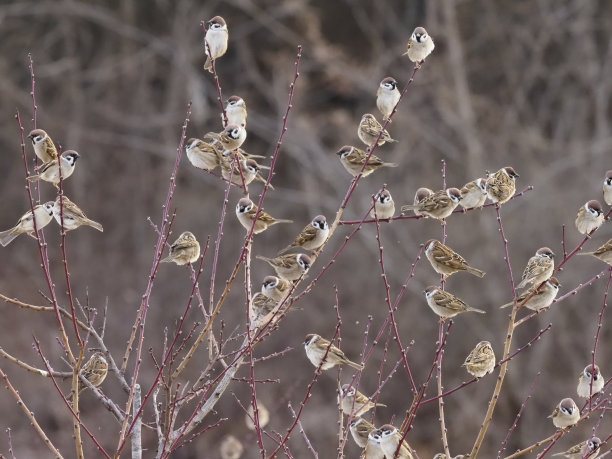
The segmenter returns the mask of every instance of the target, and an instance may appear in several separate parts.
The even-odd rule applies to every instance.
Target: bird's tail
[[[272,260],[272,259],[259,255],[257,255],[256,258],[267,262],[271,262]]]
[[[277,254],[278,255],[282,255],[291,250],[294,246],[291,244],[286,247],[280,250]]]
[[[347,359],[346,364],[350,366],[355,369],[360,371],[364,369],[364,365],[358,364]]]
[[[16,238],[20,233],[16,231],[15,232],[15,228],[11,228],[11,229],[1,232],[0,233],[0,243],[2,246],[6,246]]]
[[[34,174],[36,175],[31,175],[27,177],[27,180],[30,182],[34,182],[39,180],[40,179],[40,175],[38,174]]]
[[[472,274],[481,278],[485,276],[486,273],[483,271],[475,268],[469,267],[468,268],[467,266],[466,271]]]
[[[272,224],[287,223],[293,223],[293,221],[292,220],[284,219],[278,219]]]
[[[405,213],[406,212],[415,210],[415,209],[419,207],[416,205],[405,205],[401,207],[401,213]]]
[[[484,314],[487,313],[483,310],[478,309],[470,307],[469,307],[468,311],[476,312],[479,313]]]
[[[204,70],[208,70],[211,73],[213,73],[212,69],[212,65],[210,57],[207,57],[206,61],[204,65]]]
[[[594,252],[580,252],[578,253],[576,254],[578,255],[594,255]]]
[[[101,232],[103,232],[103,228],[101,224],[95,221],[88,219],[86,220],[86,224],[92,227]]]

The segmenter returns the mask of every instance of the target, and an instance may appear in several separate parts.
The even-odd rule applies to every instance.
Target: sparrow
[[[188,231],[182,233],[170,247],[170,251],[169,256],[159,261],[162,262],[173,262],[179,265],[184,265],[189,263],[193,263],[199,258],[200,252],[200,245],[193,234]]]
[[[225,111],[227,119],[227,124],[241,126],[246,126],[247,112],[246,104],[244,100],[239,96],[233,95],[226,101]]]
[[[58,165],[58,160],[57,158],[42,165],[38,171],[40,173],[26,177],[31,182],[42,180],[52,183],[57,188],[59,188],[60,174],[60,169]],[[71,176],[74,171],[76,162],[80,156],[75,150],[67,150],[60,156],[61,166],[61,178],[64,180]]]
[[[579,255],[589,255],[593,256],[606,263],[612,266],[612,238],[603,245],[593,252],[579,253]]]
[[[381,435],[380,446],[384,453],[386,458],[392,458],[397,457],[399,459],[414,459],[410,447],[406,441],[402,439],[398,455],[396,456],[395,455],[402,436],[395,426],[390,424],[386,424],[381,426],[378,431]]]
[[[305,339],[304,343],[306,354],[311,363],[316,367],[321,366],[321,370],[326,370],[340,364],[346,364],[357,370],[363,370],[364,366],[351,361],[345,356],[344,352],[327,340],[316,334],[308,334]],[[327,354],[324,361],[322,360],[327,352]]]
[[[279,302],[285,298],[288,292],[292,286],[291,282],[288,281],[275,276],[266,276],[262,282],[261,293],[267,297],[275,301],[275,302]]]
[[[32,210],[30,210],[20,217],[17,223],[13,228],[0,232],[0,243],[2,246],[6,246],[20,235],[26,233],[32,237],[36,237],[34,234],[34,220]],[[33,208],[35,217],[36,229],[40,230],[49,224],[53,218],[53,212],[54,202],[50,201],[40,205],[37,205]]]
[[[208,141],[210,145],[226,157],[232,150],[235,150],[242,146],[247,137],[247,133],[244,126],[228,124],[223,131],[219,133],[211,132],[205,134],[204,139]]]
[[[369,398],[348,384],[344,384],[341,389],[341,392],[338,396],[338,401],[344,414],[349,415],[352,413],[356,416],[361,416],[376,406],[385,407],[387,405],[372,402]]]
[[[591,459],[595,459],[597,455],[593,456],[589,455],[594,452],[599,448],[601,444],[601,440],[597,437],[593,437],[587,440],[575,445],[566,451],[564,452],[554,454],[551,456],[563,456],[570,459],[581,459],[584,457],[590,457]]]
[[[262,403],[258,401],[257,405],[258,411],[258,419],[260,428],[264,428],[268,424],[270,419],[270,415],[269,411]],[[248,429],[252,431],[256,430],[254,422],[254,413],[252,405],[250,405],[245,416],[245,422]]]
[[[410,60],[415,63],[417,67],[420,67],[425,58],[433,51],[435,46],[432,38],[428,34],[426,30],[422,27],[416,27],[413,32],[407,44],[407,51],[402,55],[407,55]]]
[[[372,114],[367,113],[363,115],[358,127],[358,136],[361,141],[369,147],[372,147],[381,133],[382,126]],[[387,142],[396,142],[398,141],[391,138],[387,130],[384,130],[377,144],[380,146]]]
[[[88,218],[82,210],[66,196],[64,195],[60,204],[59,196],[54,202],[53,211],[53,215],[57,223],[61,226],[62,218],[63,220],[64,231],[68,231],[73,230],[83,225],[90,226],[103,233],[103,228],[101,224]]]
[[[293,281],[298,279],[308,271],[312,262],[310,258],[305,254],[300,253],[296,254],[290,254],[282,255],[272,259],[258,255],[256,258],[260,259],[270,264],[275,270],[277,275],[283,279],[290,281]]]
[[[250,230],[258,208],[249,198],[245,197],[240,199],[236,207],[236,215],[239,221],[248,232]],[[263,210],[261,210],[258,215],[253,230],[253,234],[258,234],[266,230],[271,226],[281,223],[292,223],[292,220],[280,219],[275,219]]]
[[[550,278],[554,269],[554,261],[553,259],[555,255],[548,247],[542,247],[536,251],[535,255],[530,258],[522,275],[522,279],[517,288],[523,288],[529,285],[539,286],[542,283]]]
[[[600,203],[596,200],[591,200],[579,208],[575,222],[576,227],[581,234],[589,234],[603,224],[604,220],[604,214]]]
[[[612,206],[612,170],[609,170],[606,172],[606,176],[603,183],[603,191],[604,201],[605,201],[607,205]]]
[[[383,116],[383,120],[387,120],[400,99],[401,94],[398,88],[398,83],[393,77],[385,77],[380,83],[377,93],[377,99],[376,101],[377,107]]]
[[[260,326],[266,316],[275,308],[278,303],[276,301],[259,292],[252,297],[251,302],[251,313],[250,317],[253,329]]]
[[[242,456],[244,449],[242,444],[235,436],[231,435],[226,435],[223,439],[220,446],[220,453],[222,459],[238,459]]]
[[[486,188],[488,196],[491,201],[500,205],[506,202],[515,194],[516,188],[515,181],[519,176],[512,167],[505,167],[488,177],[486,184]]]
[[[564,398],[548,417],[552,419],[554,426],[561,429],[564,429],[577,423],[580,418],[580,411],[572,398]]]
[[[361,458],[364,459],[385,459],[385,454],[382,449],[381,442],[382,435],[379,429],[371,431],[368,435],[368,440],[362,455]]]
[[[226,53],[228,45],[228,29],[225,20],[220,16],[216,16],[206,22],[205,47],[205,53],[207,57],[204,67],[204,69],[212,73],[212,63],[211,59],[217,59]],[[209,53],[209,47],[210,49],[210,56]]]
[[[487,198],[486,183],[486,179],[482,178],[479,178],[466,184],[460,191],[462,199],[461,198],[460,204],[464,209],[479,208],[483,206]]]
[[[355,177],[358,176],[362,168],[363,170],[362,176],[365,177],[369,175],[373,172],[383,167],[397,167],[399,164],[385,162],[374,154],[371,155],[364,169],[363,166],[367,158],[368,154],[364,151],[356,147],[345,145],[338,151],[336,153],[340,158],[341,163],[348,172]]]
[[[422,215],[431,217],[437,219],[442,220],[449,216],[454,211],[461,199],[460,189],[454,188],[449,188],[445,190],[440,190],[426,197],[416,205],[408,205],[402,206],[401,211],[403,214],[410,210],[418,211]]]
[[[195,138],[191,138],[187,140],[186,152],[187,156],[192,165],[198,168],[210,171],[214,170],[218,166],[220,165],[220,160],[219,153],[216,149],[206,142],[200,139]]]
[[[385,189],[378,196],[375,203],[375,207],[370,212],[370,216],[373,218],[377,218],[380,220],[390,219],[394,216],[395,210],[395,205],[392,197],[389,191]]]
[[[474,311],[484,315],[485,311],[470,307],[465,302],[453,295],[435,286],[428,286],[424,292],[427,302],[430,307],[436,314],[445,319],[453,317],[460,313]]]
[[[598,366],[587,365],[581,373],[580,373],[578,381],[577,392],[578,396],[584,398],[590,398],[591,395],[594,395],[602,391],[604,387],[605,379],[602,375]],[[592,380],[592,394],[591,391],[591,378]]]
[[[79,373],[81,375],[95,387],[100,386],[107,376],[108,368],[108,363],[103,352],[95,352],[90,358],[82,367]],[[79,380],[78,387],[78,392],[80,393],[88,387],[85,383]]]
[[[234,164],[233,171],[231,175],[231,182],[235,185],[242,186],[244,181],[244,185],[248,185],[255,180],[266,183],[266,179],[263,178],[259,172],[261,167],[257,162],[252,159],[239,159],[241,168],[239,170],[236,164]],[[221,170],[223,178],[227,181],[229,181],[232,161],[229,157],[222,157],[221,162]],[[274,189],[273,185],[269,185],[270,189]]]
[[[480,341],[469,354],[462,365],[465,367],[469,374],[478,378],[482,377],[493,372],[496,362],[495,355],[490,342],[488,341]]]
[[[56,148],[52,140],[44,130],[40,129],[34,129],[28,134],[27,138],[31,140],[36,156],[42,160],[43,164],[45,164],[57,159],[58,153]]]
[[[353,419],[349,426],[350,431],[355,442],[360,448],[366,447],[368,440],[368,436],[370,432],[378,430],[375,426],[366,420],[360,417]]]
[[[291,244],[277,253],[280,255],[294,248],[302,248],[313,252],[320,247],[321,247],[326,240],[329,234],[329,228],[326,219],[323,215],[316,215],[311,223],[305,226],[304,228]]]
[[[418,209],[418,205],[426,198],[435,193],[431,189],[424,187],[417,189],[415,194],[413,203],[414,207],[413,211],[415,215],[419,216],[423,216],[427,218],[427,215],[421,214]]]
[[[519,295],[516,300],[517,307],[525,307],[531,310],[536,311],[550,307],[558,292],[561,285],[556,277],[551,277],[542,286],[535,285],[526,290]],[[505,308],[514,305],[514,302],[510,302],[501,306],[500,308]]]
[[[430,239],[425,244],[425,252],[426,256],[434,270],[439,274],[443,275],[445,279],[454,273],[464,271],[481,278],[485,275],[485,272],[470,266],[464,258],[449,247],[434,239]]]

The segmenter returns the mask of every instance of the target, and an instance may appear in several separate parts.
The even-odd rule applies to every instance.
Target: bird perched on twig
[[[552,419],[552,421],[555,427],[562,429],[569,427],[577,423],[580,418],[580,411],[576,404],[572,398],[565,398],[556,406],[551,415],[547,416]]]
[[[308,334],[305,339],[304,344],[307,357],[315,367],[321,366],[321,370],[326,370],[340,364],[346,364],[357,370],[363,370],[364,366],[351,361],[345,356],[344,352],[327,340],[316,334]]]
[[[40,180],[46,181],[52,183],[57,188],[59,188],[60,176],[60,166],[57,164],[61,163],[61,179],[64,180],[71,176],[74,171],[76,162],[80,156],[75,150],[66,150],[60,157],[59,163],[57,158],[50,161],[44,164],[39,168],[38,173],[27,177],[28,181],[32,182]]]
[[[389,191],[385,188],[377,197],[374,206],[370,212],[370,216],[373,218],[377,218],[381,220],[391,219],[394,215],[395,211],[395,204],[391,195]]]
[[[191,232],[187,231],[182,233],[170,247],[170,251],[169,256],[159,261],[162,262],[173,262],[179,265],[183,265],[193,263],[199,258],[200,250],[200,246],[194,235]]]
[[[378,142],[378,146],[380,146],[387,142],[397,142],[397,140],[391,138],[387,130],[383,130],[381,125],[372,114],[368,113],[363,115],[358,127],[358,136],[361,141],[369,147],[373,147],[380,135]]]
[[[484,205],[487,198],[486,183],[486,179],[482,178],[478,178],[466,184],[460,191],[462,199],[461,198],[460,205],[465,209],[479,208]]]
[[[430,286],[425,289],[424,293],[428,304],[433,311],[442,318],[451,318],[463,312],[476,312],[484,314],[485,311],[468,306],[466,303],[457,297],[435,286]]]
[[[610,239],[600,247],[593,252],[579,253],[577,254],[581,255],[590,255],[612,266],[612,239]]]
[[[425,187],[420,187],[422,188],[418,188],[415,194],[413,202],[413,211],[415,215],[419,216],[429,217],[426,215],[421,213],[418,209],[421,202],[428,197],[434,194],[434,191],[430,189]]]
[[[530,258],[523,272],[521,280],[517,288],[523,288],[529,285],[539,286],[542,283],[550,278],[554,270],[554,261],[553,259],[555,255],[549,247],[542,247],[536,251],[535,255]]]
[[[554,454],[551,456],[563,456],[569,459],[581,459],[584,457],[588,457],[591,459],[596,459],[597,454],[596,456],[589,455],[595,452],[599,448],[601,444],[601,440],[597,437],[593,437],[571,447],[571,448],[564,452]]]
[[[386,458],[391,458],[396,457],[399,459],[414,459],[410,447],[406,441],[401,439],[402,435],[394,425],[386,424],[379,428],[378,432],[380,433],[380,445],[384,453]],[[400,446],[398,456],[394,456],[399,446]],[[400,439],[402,444],[400,445]]]
[[[355,416],[361,416],[376,406],[383,407],[387,407],[384,404],[372,402],[368,397],[363,394],[354,387],[348,384],[344,384],[341,389],[340,393],[338,396],[338,401],[344,414],[349,415],[353,412]]]
[[[401,95],[400,91],[398,89],[398,83],[393,77],[386,77],[381,81],[377,90],[377,99],[376,101],[377,107],[383,116],[383,121],[387,120],[400,99]]]
[[[501,168],[501,169],[490,176],[488,178],[486,182],[486,189],[489,199],[496,204],[500,205],[508,201],[515,194],[516,188],[515,181],[519,176],[512,167],[508,167]]]
[[[236,207],[236,215],[239,221],[246,230],[249,231],[257,214],[257,216],[253,229],[253,234],[258,234],[266,230],[271,226],[282,223],[292,223],[292,220],[282,219],[276,219],[261,209],[258,214],[258,207],[247,197],[240,199]]]
[[[294,248],[301,248],[313,252],[323,244],[329,235],[329,228],[325,216],[321,215],[316,215],[310,224],[305,226],[304,228],[291,244],[277,253],[280,255]]]
[[[258,255],[257,258],[266,262],[272,266],[276,272],[277,275],[282,278],[289,281],[294,281],[298,279],[308,271],[312,263],[311,258],[305,254],[301,253],[296,254],[288,254],[279,256],[275,258],[269,258]]]
[[[465,367],[469,374],[478,378],[482,377],[493,372],[496,362],[495,355],[490,342],[488,341],[480,341],[469,354],[462,365]]]
[[[551,277],[542,286],[534,285],[520,294],[516,299],[516,304],[520,307],[525,307],[531,310],[536,311],[550,307],[558,292],[561,285],[556,277]],[[515,302],[509,302],[499,307],[504,308],[515,305]]]
[[[0,232],[0,243],[2,246],[6,246],[20,235],[25,233],[35,238],[34,231],[34,219],[35,217],[36,229],[40,230],[49,224],[53,218],[54,201],[50,201],[43,204],[34,206],[34,218],[31,210],[20,217],[17,223],[13,228]]]
[[[443,220],[451,215],[461,200],[460,190],[456,188],[449,188],[445,190],[440,190],[422,199],[418,204],[402,206],[401,211],[404,215],[407,211],[412,210],[416,213],[434,218],[439,220]]]
[[[281,301],[286,297],[287,293],[292,287],[292,283],[284,279],[282,279],[276,276],[266,276],[263,280],[262,284],[261,293],[277,302]]]
[[[371,431],[368,435],[368,439],[365,448],[361,457],[361,459],[385,459],[385,454],[381,446],[381,433],[379,429]]]
[[[191,164],[197,168],[203,169],[209,171],[213,170],[220,165],[219,153],[216,149],[206,142],[200,139],[195,138],[191,138],[187,140],[186,154]]]
[[[372,154],[366,164],[366,161],[368,154],[364,151],[356,147],[345,145],[338,151],[336,153],[340,158],[341,163],[348,172],[355,177],[357,177],[363,168],[362,176],[365,177],[369,175],[373,172],[383,167],[397,167],[399,164],[385,162],[377,156]]]
[[[578,231],[582,234],[586,234],[587,236],[594,230],[603,224],[604,220],[604,216],[601,205],[597,200],[590,200],[579,208],[575,221],[575,225]]]
[[[42,160],[43,165],[57,159],[58,155],[57,149],[49,135],[43,129],[34,129],[28,134],[27,138],[31,140],[36,156]]]
[[[227,125],[231,124],[241,126],[246,126],[247,114],[247,109],[245,101],[240,97],[236,95],[232,95],[226,102],[225,110],[227,119]]]
[[[245,186],[256,180],[265,184],[266,180],[259,172],[263,166],[261,166],[253,159],[240,158],[239,154],[237,160],[234,164],[232,169],[232,155],[227,156],[221,156],[220,161],[222,177],[229,182],[231,170],[231,182],[235,185],[242,186],[244,181]],[[274,190],[274,187],[270,184],[270,189]],[[240,170],[238,167],[238,162],[240,165]]]
[[[434,50],[435,46],[432,38],[428,34],[424,27],[416,27],[413,32],[407,44],[407,50],[403,55],[407,55],[410,60],[415,63],[417,67],[421,66],[425,58]]]
[[[605,383],[605,379],[602,374],[598,365],[588,364],[579,375],[577,390],[578,397],[589,398],[603,390]],[[592,393],[591,390],[591,380],[592,382]]]
[[[108,368],[108,363],[103,352],[95,352],[90,358],[82,367],[79,373],[82,376],[95,387],[100,386],[107,376]],[[88,387],[85,383],[79,380],[78,385],[78,392],[80,393]]]
[[[349,426],[350,431],[354,440],[358,446],[362,448],[366,447],[368,440],[368,436],[372,431],[376,431],[377,429],[375,426],[366,420],[360,417],[358,417],[351,422]]]
[[[204,40],[205,40],[205,53],[207,57],[204,67],[204,69],[212,73],[212,64],[211,57],[215,60],[222,56],[226,53],[228,46],[228,29],[225,20],[220,16],[216,16],[206,22],[206,32]],[[210,49],[210,56],[209,53],[209,47]]]
[[[53,211],[53,215],[57,223],[62,227],[62,219],[63,221],[63,227],[65,231],[71,231],[83,225],[92,227],[98,231],[103,232],[103,228],[101,224],[88,218],[82,210],[66,196],[62,195],[61,206],[59,196],[54,203]]]
[[[464,258],[449,247],[434,239],[430,239],[425,244],[425,252],[426,256],[434,270],[439,274],[443,275],[445,279],[457,272],[464,271],[481,278],[486,274],[484,271],[471,267]]]
[[[232,151],[240,148],[246,139],[247,133],[244,126],[228,124],[224,129],[224,130],[218,133],[210,132],[204,135],[204,140],[209,141],[209,143],[213,148],[217,148],[220,153],[226,156]]]

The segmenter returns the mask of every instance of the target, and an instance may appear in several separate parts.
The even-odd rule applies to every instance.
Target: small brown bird
[[[316,334],[308,334],[305,339],[304,344],[307,357],[315,367],[321,366],[321,370],[326,370],[340,364],[346,364],[357,370],[363,370],[364,366],[351,361],[345,356],[344,352],[327,340]]]
[[[203,169],[209,171],[213,170],[220,165],[220,160],[219,158],[220,154],[214,147],[202,140],[195,138],[191,138],[187,140],[186,154],[191,164],[197,168]]]
[[[577,390],[578,397],[587,398],[600,392],[604,389],[605,380],[597,364],[593,368],[593,365],[589,364],[584,369],[579,376]],[[592,381],[592,393],[591,390],[591,379]]]
[[[229,97],[226,103],[225,110],[227,118],[227,123],[240,126],[246,126],[247,114],[247,107],[245,102],[240,96],[234,95]]]
[[[425,244],[425,252],[426,256],[434,270],[439,274],[443,275],[445,279],[456,272],[465,271],[478,277],[482,278],[486,273],[478,269],[471,267],[464,258],[449,247],[434,239],[430,239]]]
[[[551,277],[542,286],[535,285],[526,290],[519,295],[516,300],[517,307],[525,307],[531,310],[536,311],[550,307],[558,292],[561,285],[556,277]],[[514,305],[514,302],[510,302],[501,306],[500,308],[505,308]]]
[[[228,124],[223,131],[219,133],[211,132],[205,134],[204,139],[209,141],[210,146],[217,149],[222,154],[226,156],[232,151],[240,148],[246,139],[247,133],[244,126]]]
[[[385,77],[380,83],[377,92],[377,99],[376,101],[377,107],[383,116],[383,121],[386,121],[399,101],[401,94],[398,88],[398,83],[393,77]]]
[[[444,319],[453,317],[464,312],[478,312],[484,315],[485,311],[468,306],[466,303],[457,297],[435,286],[430,286],[425,289],[424,293],[428,304],[435,313]]]
[[[515,193],[516,187],[515,181],[519,176],[512,167],[504,167],[489,177],[486,183],[486,188],[488,196],[491,201],[500,205],[508,201]]]
[[[32,182],[40,180],[46,181],[52,183],[57,188],[59,188],[60,176],[60,168],[58,165],[58,160],[57,158],[47,163],[43,164],[40,168],[38,174],[32,175],[27,177],[28,181]],[[64,180],[71,176],[74,171],[76,162],[80,156],[75,150],[67,150],[60,156],[61,168],[61,179]]]
[[[344,414],[349,415],[352,413],[356,416],[361,416],[376,406],[383,407],[387,407],[384,404],[372,402],[369,398],[348,384],[344,384],[341,389],[341,392],[338,396],[338,401]]]
[[[257,406],[258,410],[258,419],[260,428],[264,428],[269,422],[270,418],[270,414],[268,409],[262,403],[258,401]],[[254,413],[252,405],[250,405],[245,416],[245,423],[248,429],[252,431],[256,431],[256,427],[254,423]]]
[[[590,255],[612,266],[612,238],[596,250],[594,252],[578,253],[580,255]]]
[[[380,445],[384,453],[386,458],[410,459],[414,459],[409,445],[405,440],[401,440],[402,435],[397,428],[390,424],[385,424],[379,428],[378,432],[380,433]],[[397,457],[395,454],[401,441],[401,445]]]
[[[459,204],[465,209],[479,208],[484,205],[487,198],[486,183],[486,179],[482,178],[479,178],[466,184],[460,191],[462,198]]]
[[[368,155],[365,151],[352,146],[344,145],[336,154],[340,156],[340,160],[345,169],[354,177],[358,176],[363,167],[362,176],[365,177],[369,175],[373,172],[383,167],[397,167],[399,164],[385,162],[377,156],[372,154],[369,159],[365,168],[363,168]]]
[[[100,386],[107,376],[108,368],[108,363],[103,352],[95,352],[90,358],[82,367],[79,373],[89,382],[95,387]],[[79,380],[78,387],[79,394],[88,387],[85,383]]]
[[[575,445],[566,451],[564,452],[553,454],[552,457],[557,456],[563,456],[569,459],[582,459],[583,457],[587,457],[591,459],[596,459],[596,455],[594,456],[591,454],[599,448],[601,444],[601,440],[597,437],[593,437],[580,443]]]
[[[422,215],[428,216],[440,220],[442,220],[450,216],[460,202],[461,198],[460,190],[456,188],[449,188],[445,190],[440,190],[426,197],[416,205],[408,205],[402,206],[401,211],[403,215],[410,210],[418,211]]]
[[[40,129],[34,129],[28,134],[27,138],[31,140],[36,156],[42,160],[43,164],[45,164],[57,159],[58,153],[56,148],[52,140],[44,130]]]
[[[384,452],[381,446],[381,433],[379,429],[371,431],[368,435],[368,440],[362,455],[360,459],[385,459],[386,457]]]
[[[244,449],[242,444],[235,436],[231,435],[226,435],[223,439],[221,443],[220,448],[221,459],[238,459],[242,456]]]
[[[575,225],[580,233],[588,235],[604,223],[604,214],[600,203],[596,200],[591,200],[579,208],[575,221]]]
[[[604,201],[605,201],[607,205],[612,206],[612,170],[607,170],[605,178],[603,184],[603,191]]]
[[[553,259],[555,255],[548,247],[542,247],[536,251],[535,255],[530,258],[524,271],[523,272],[521,281],[517,287],[518,289],[531,285],[538,286],[551,277],[554,270],[554,261]]]
[[[314,252],[325,242],[329,234],[329,228],[326,219],[323,215],[317,215],[300,233],[290,245],[278,252],[279,255],[284,253],[294,248],[302,248]]]
[[[252,159],[239,159],[240,165],[240,170],[237,164],[234,164],[232,173],[231,174],[231,182],[235,185],[242,186],[244,181],[244,185],[248,185],[254,181],[258,181],[266,184],[266,179],[260,174],[260,170],[265,166],[262,166]],[[232,171],[232,166],[231,155],[220,158],[222,177],[228,182],[230,178],[230,171]],[[269,188],[273,190],[275,189],[270,183]]]
[[[53,215],[56,221],[61,227],[63,218],[63,226],[66,232],[73,230],[83,225],[92,227],[98,231],[103,232],[103,228],[101,224],[88,218],[82,210],[66,196],[64,195],[60,204],[59,195],[54,204],[53,211]]]
[[[555,427],[562,429],[569,427],[577,423],[580,418],[580,411],[573,399],[569,398],[565,398],[556,406],[551,415],[547,416],[552,419],[552,421]]]
[[[193,234],[188,231],[182,233],[170,247],[170,254],[159,262],[173,262],[178,265],[182,265],[194,263],[199,258],[200,250],[200,245]]]
[[[267,297],[272,299],[276,302],[280,302],[282,300],[286,297],[287,293],[292,287],[292,283],[288,281],[275,276],[266,276],[262,283],[261,293]]]
[[[376,431],[377,429],[375,426],[366,420],[360,417],[358,417],[351,422],[349,426],[350,431],[355,442],[360,448],[365,448],[367,444],[368,440],[368,436],[372,431]]]
[[[260,326],[263,322],[265,318],[268,314],[274,310],[278,303],[276,301],[259,292],[252,297],[251,302],[250,318],[251,322],[252,328],[256,328]]]
[[[434,191],[430,189],[425,187],[420,187],[422,188],[418,188],[415,194],[413,203],[414,207],[413,211],[415,215],[419,216],[423,216],[428,219],[428,216],[420,213],[418,209],[420,203],[425,199],[430,196],[434,194]]]
[[[361,141],[369,147],[372,147],[375,143],[379,136],[378,145],[380,146],[387,142],[397,142],[397,140],[391,138],[387,130],[384,130],[381,136],[382,126],[372,114],[367,113],[363,115],[358,127],[358,136]]]
[[[239,221],[248,232],[250,230],[258,208],[249,198],[241,198],[236,207],[236,215]],[[292,223],[292,220],[280,219],[275,219],[263,210],[261,210],[257,216],[254,226],[253,233],[258,234],[266,230],[271,226],[282,223]]]
[[[212,66],[211,57],[215,60],[222,56],[226,53],[228,46],[228,29],[225,20],[220,16],[216,16],[206,22],[206,30],[204,47],[205,45],[205,53],[207,57],[204,67],[204,69],[212,73]],[[210,56],[209,53],[209,47],[210,49]]]
[[[469,374],[478,378],[482,377],[493,372],[496,362],[495,354],[489,341],[481,341],[476,346],[469,354],[462,365],[465,367]]]
[[[395,210],[395,205],[392,197],[389,191],[385,189],[378,196],[375,203],[375,207],[370,211],[370,216],[373,218],[377,218],[380,220],[390,219],[394,216]]]
[[[25,233],[35,238],[34,231],[34,220],[31,209],[21,217],[13,228],[0,232],[0,243],[2,246],[6,246],[20,235]],[[34,212],[36,224],[36,229],[40,230],[49,224],[53,218],[54,201],[50,201],[43,204],[34,206]]]
[[[425,58],[434,50],[435,46],[432,38],[428,34],[426,30],[422,27],[416,27],[413,32],[407,44],[407,51],[403,55],[407,55],[410,60],[415,63],[417,67],[420,67]]]
[[[258,255],[256,258],[260,259],[270,264],[275,270],[277,275],[282,278],[289,281],[294,281],[298,279],[308,271],[312,262],[310,257],[302,253],[296,254],[288,254],[279,256],[275,258],[269,258]]]

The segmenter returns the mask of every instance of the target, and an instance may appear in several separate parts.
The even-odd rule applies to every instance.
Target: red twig
[[[10,427],[6,429],[6,431],[8,439],[9,453],[11,458],[14,459],[16,459],[15,458],[13,450],[11,434],[11,429]]]
[[[599,314],[598,323],[596,334],[594,340],[592,355],[592,368],[595,368],[595,360],[602,322],[603,317],[607,303],[607,299],[612,278],[612,266],[609,269],[609,274],[604,295],[603,302],[601,310]],[[589,396],[589,410],[591,409],[593,389],[593,378],[590,379]]]
[[[318,459],[318,454],[314,449],[308,437],[303,428],[301,421],[297,420],[299,430],[303,437],[308,449],[313,455],[316,459]],[[289,401],[288,406],[288,407],[291,412],[292,416],[296,421],[297,417],[297,416],[290,402]]]

